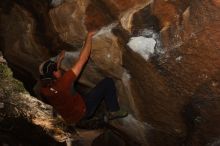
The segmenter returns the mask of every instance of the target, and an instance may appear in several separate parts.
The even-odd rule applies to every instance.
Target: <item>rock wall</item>
[[[32,81],[31,85],[26,83],[28,87],[33,86],[38,74],[37,69],[40,62],[56,54],[61,49],[76,52],[80,51],[87,30],[99,29],[93,40],[93,47],[91,58],[82,75],[79,82],[82,86],[91,87],[101,79],[106,76],[112,77],[116,82],[120,103],[122,107],[128,110],[130,114],[128,118],[112,123],[117,127],[133,137],[138,141],[144,145],[155,146],[175,146],[183,144],[193,146],[217,145],[220,132],[220,127],[211,126],[218,123],[219,89],[219,72],[220,60],[218,56],[220,55],[219,49],[220,45],[219,41],[220,35],[219,31],[220,9],[219,0],[178,0],[174,1],[168,0],[89,0],[81,1],[73,0],[33,1],[24,1],[11,0],[6,3],[1,1],[1,49],[6,59],[16,75],[25,82],[25,77],[29,75],[28,82]]]

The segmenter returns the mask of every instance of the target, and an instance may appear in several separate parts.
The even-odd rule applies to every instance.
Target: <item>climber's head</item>
[[[53,61],[49,60],[44,62],[40,65],[39,69],[41,77],[41,78],[46,79],[44,78],[49,78],[53,79],[58,78],[57,76],[57,72],[59,72],[57,69],[57,63]]]

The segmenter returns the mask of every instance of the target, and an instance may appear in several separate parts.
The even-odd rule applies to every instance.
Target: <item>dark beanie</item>
[[[53,61],[49,60],[45,62],[42,68],[42,73],[44,73],[40,76],[43,78],[54,78],[53,73],[55,71],[57,71],[57,64]]]

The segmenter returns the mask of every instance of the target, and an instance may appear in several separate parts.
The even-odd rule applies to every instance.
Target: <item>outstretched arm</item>
[[[72,68],[71,68],[74,73],[75,73],[76,77],[78,77],[80,73],[81,72],[83,67],[89,58],[91,52],[92,44],[92,38],[95,32],[89,32],[87,35],[86,40],[79,57],[76,63],[74,64]]]

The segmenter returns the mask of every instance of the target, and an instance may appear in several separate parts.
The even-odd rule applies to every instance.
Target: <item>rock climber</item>
[[[84,67],[90,56],[91,51],[92,47],[92,38],[95,33],[94,31],[90,31],[87,35],[84,45],[77,60],[70,69],[64,72],[60,70],[60,66],[61,62],[64,57],[65,51],[62,51],[58,56],[56,61],[49,60],[44,62],[40,65],[39,70],[41,75],[41,79],[42,85],[40,91],[41,95],[46,98],[47,102],[55,108],[55,109],[62,117],[67,123],[76,123],[83,119],[87,119],[92,118],[97,108],[103,99],[109,111],[107,115],[108,119],[112,119],[125,117],[129,114],[120,108],[117,98],[115,85],[113,79],[108,77],[102,80],[88,93],[84,96],[81,95],[75,90],[74,85],[76,80],[80,74]]]

